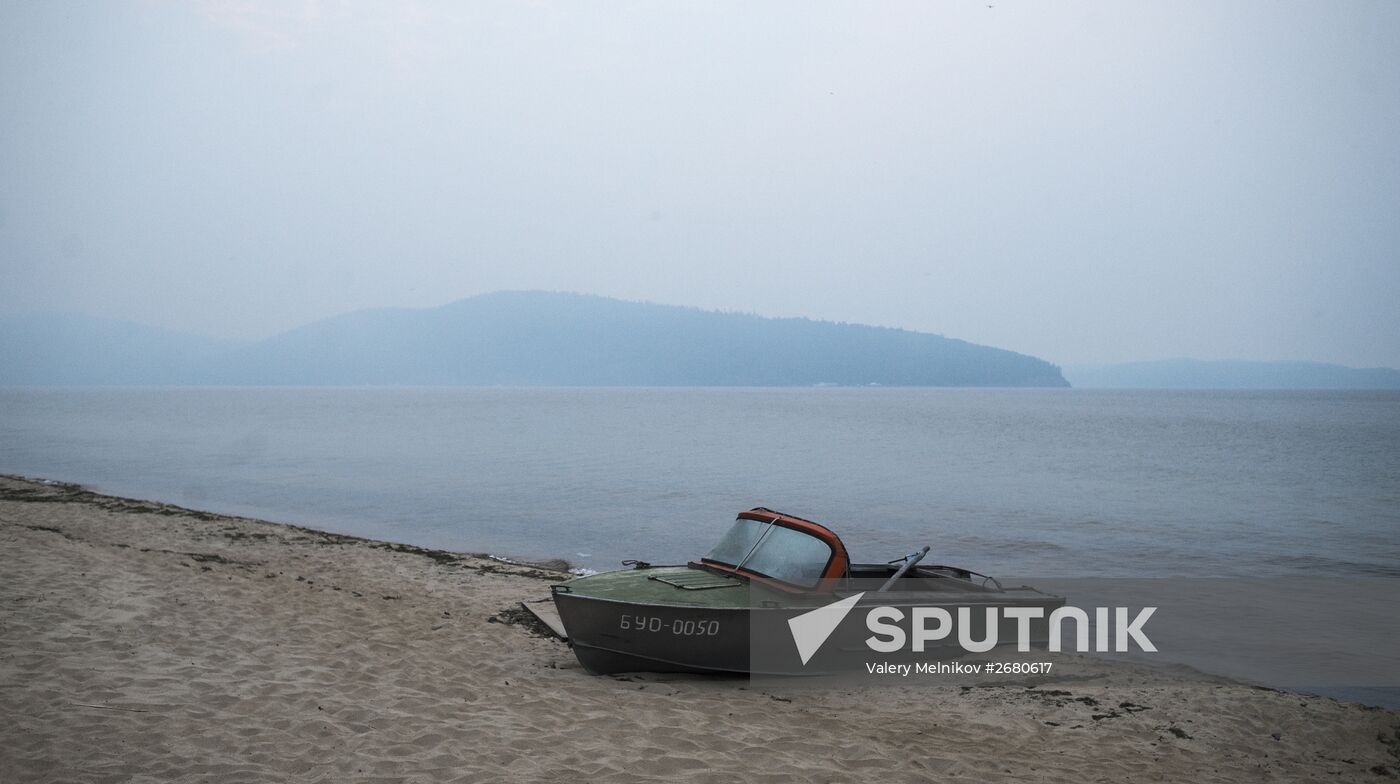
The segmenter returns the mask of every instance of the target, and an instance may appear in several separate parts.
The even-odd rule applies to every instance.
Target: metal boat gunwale
[[[917,604],[923,606],[935,606],[944,603],[936,600],[945,597],[956,600],[945,603],[958,605],[979,604],[1005,604],[1005,600],[997,601],[994,597],[1020,592],[1032,593],[1052,599],[1058,597],[1028,586],[1021,586],[994,592],[977,591],[963,592],[891,591],[880,593],[847,589],[836,589],[830,596],[841,597],[862,593],[872,597],[888,597],[883,599],[873,598],[857,602],[857,606],[885,605],[898,607],[907,604]],[[570,590],[557,590],[565,586],[561,585],[550,586],[552,594],[561,594],[594,602],[642,607],[660,607],[717,612],[743,612],[773,610],[791,610],[805,605],[799,604],[755,607],[745,606],[723,607],[650,601],[632,601],[608,597],[595,596]]]

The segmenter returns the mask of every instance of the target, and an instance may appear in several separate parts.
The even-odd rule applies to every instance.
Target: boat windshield
[[[715,547],[704,557],[708,560],[731,566],[737,566],[743,562],[772,523],[743,518],[739,518]]]
[[[739,518],[714,549],[706,556],[706,560],[720,563],[803,587],[813,587],[818,584],[832,557],[832,549],[826,542],[805,532],[762,521]]]

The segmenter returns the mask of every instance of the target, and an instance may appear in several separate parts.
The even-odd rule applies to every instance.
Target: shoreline
[[[595,678],[583,672],[564,643],[528,633],[509,612],[569,574],[547,568],[101,494],[72,484],[0,476],[0,715],[0,767],[18,780],[124,781],[134,777],[247,781],[292,777],[311,780],[648,780],[825,781],[884,775],[900,780],[1025,780],[1074,782],[1135,777],[1196,781],[1365,780],[1400,775],[1400,712],[1131,665],[1078,661],[1065,675],[1038,681],[850,687],[647,674]]]
[[[21,484],[53,489],[47,502],[87,503],[100,507],[125,512],[144,512],[166,516],[184,516],[203,521],[230,520],[293,530],[309,536],[321,537],[331,543],[352,544],[418,555],[445,563],[459,562],[465,559],[489,560],[507,566],[538,570],[542,579],[568,579],[578,575],[570,562],[559,557],[535,561],[475,552],[459,552],[342,533],[300,524],[267,520],[259,518],[195,509],[157,500],[132,498],[94,491],[81,484],[39,477],[0,473],[0,480],[12,480]],[[0,500],[20,500],[11,488],[0,486]]]

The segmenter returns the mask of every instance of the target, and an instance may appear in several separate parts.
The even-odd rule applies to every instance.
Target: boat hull
[[[556,591],[554,600],[577,657],[586,670],[595,674],[644,671],[655,672],[726,673],[745,674],[749,672],[749,649],[750,618],[748,608],[691,607],[639,604]]]
[[[813,596],[795,606],[767,607],[704,606],[640,603],[593,596],[556,587],[553,598],[578,660],[589,673],[656,672],[715,673],[766,675],[812,675],[841,670],[824,666],[833,660],[823,656],[811,662],[798,661],[790,640],[777,652],[770,639],[755,667],[753,638],[754,628],[785,630],[788,620],[832,601],[830,596],[815,602]],[[1011,591],[992,596],[959,597],[867,593],[855,606],[856,612],[884,605],[906,610],[916,607],[942,606],[954,612],[961,607],[1040,606],[1047,614],[1065,603],[1063,598],[1028,589]],[[863,624],[848,624],[822,645],[823,654],[869,652],[865,642],[870,633]],[[926,654],[949,659],[963,655],[954,635]],[[987,636],[982,612],[972,612],[974,640]],[[1002,641],[1015,640],[1015,624],[1003,618],[998,636]],[[1047,636],[1044,620],[1032,625],[1031,641],[1043,642]]]

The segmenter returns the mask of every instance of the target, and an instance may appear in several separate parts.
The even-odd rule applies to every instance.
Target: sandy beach
[[[1400,774],[1400,713],[1203,678],[1106,664],[1032,685],[1002,681],[923,689],[785,685],[741,679],[642,675],[594,677],[581,670],[567,646],[520,621],[519,601],[542,598],[566,573],[101,495],[70,486],[0,477],[0,782],[251,781],[852,781],[1376,781]]]

